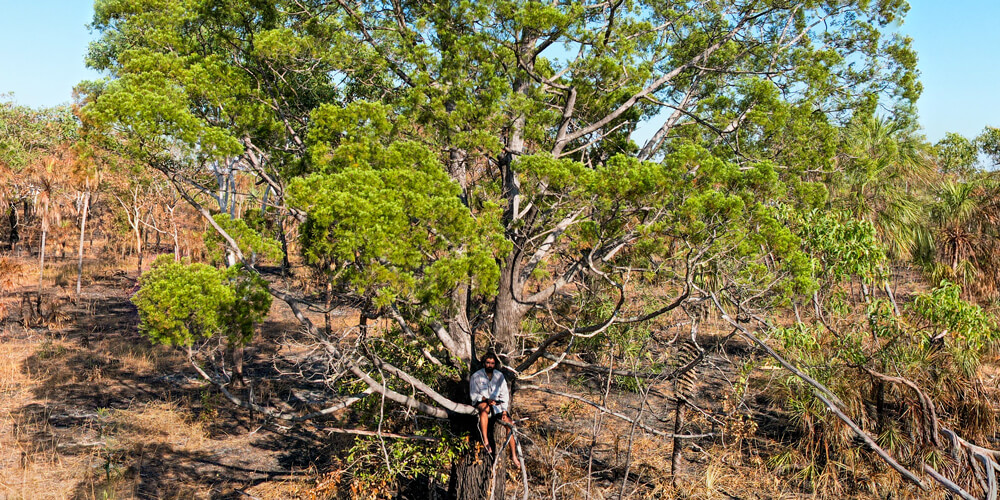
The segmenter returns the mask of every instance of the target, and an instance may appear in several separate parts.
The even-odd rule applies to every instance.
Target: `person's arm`
[[[508,411],[510,397],[509,392],[508,386],[504,377],[501,375],[500,385],[497,396],[498,406],[503,413]]]
[[[470,398],[473,405],[477,404],[487,398],[485,384],[483,382],[482,377],[477,377],[481,373],[477,371],[470,376]]]

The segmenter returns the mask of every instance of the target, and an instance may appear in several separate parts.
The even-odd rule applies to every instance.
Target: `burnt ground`
[[[134,274],[92,265],[81,296],[74,299],[66,269],[76,272],[71,262],[56,262],[46,281],[61,284],[38,292],[26,277],[0,300],[8,313],[0,325],[0,498],[342,498],[360,495],[342,480],[349,464],[341,462],[354,441],[350,435],[328,433],[324,425],[371,428],[370,422],[343,420],[286,426],[228,403],[212,385],[201,380],[180,350],[153,344],[138,331],[138,315],[128,296],[135,288]],[[810,496],[802,481],[778,477],[767,457],[780,447],[798,441],[793,424],[763,392],[739,399],[740,371],[748,361],[762,359],[756,349],[709,320],[698,341],[706,356],[686,383],[689,400],[680,434],[707,436],[679,441],[677,484],[672,484],[671,438],[642,430],[628,421],[597,410],[589,403],[662,431],[672,431],[678,382],[657,377],[637,386],[625,378],[612,378],[612,391],[605,395],[607,377],[591,371],[559,368],[522,383],[550,390],[516,389],[514,416],[519,419],[532,496],[551,498],[618,498],[620,492],[631,498],[795,498]],[[301,329],[286,307],[277,303],[245,354],[247,379],[256,380],[253,397],[280,409],[318,408],[313,397],[321,387],[301,380],[293,386],[280,372],[302,368],[303,357],[286,338]],[[684,327],[664,327],[652,333],[657,349],[648,353],[668,367],[677,363],[677,348],[687,335]],[[757,383],[782,384],[784,372],[757,364]],[[511,469],[508,473],[507,495],[520,495],[522,485]],[[247,398],[250,389],[233,385],[235,394]],[[575,394],[589,401],[565,397],[558,392]]]
[[[78,301],[71,298],[67,290],[56,287],[44,290],[40,301],[35,287],[26,286],[15,290],[6,297],[9,313],[0,334],[0,341],[5,347],[1,363],[11,372],[0,391],[0,498],[246,498],[250,495],[278,498],[305,495],[346,441],[327,437],[309,426],[281,427],[230,404],[199,378],[178,350],[152,344],[138,332],[138,312],[128,299],[135,279],[127,273],[115,272],[96,276],[85,286]],[[247,349],[246,374],[253,376],[275,370],[269,361],[274,339],[298,325],[278,311],[262,328],[258,340]]]
[[[180,350],[153,344],[138,331],[138,313],[128,298],[135,288],[134,273],[112,270],[94,273],[77,300],[67,279],[52,280],[63,285],[43,290],[40,300],[34,286],[26,285],[7,293],[8,315],[0,334],[5,363],[14,373],[0,394],[0,444],[0,496],[15,498],[320,498],[336,495],[342,464],[338,462],[352,442],[351,437],[323,432],[322,425],[281,425],[229,403],[211,386],[200,379]],[[533,491],[548,496],[562,480],[559,496],[573,498],[585,491],[579,477],[588,468],[594,471],[593,492],[617,490],[622,483],[640,496],[663,491],[664,474],[671,467],[661,440],[633,428],[625,421],[605,416],[600,418],[599,444],[592,446],[595,410],[586,403],[543,392],[522,389],[516,398]],[[529,383],[581,394],[624,416],[637,416],[648,425],[664,429],[673,416],[672,382],[659,383],[643,398],[641,392],[623,391],[616,380],[611,398],[602,399],[604,377],[595,373],[555,370]],[[285,335],[301,328],[287,309],[277,304],[255,340],[246,350],[246,378],[257,380],[257,399],[300,402],[318,387],[284,385],[277,370],[289,370],[296,355],[274,356]],[[710,395],[728,394],[733,365],[728,357],[745,355],[746,346],[730,339],[715,347],[722,338],[707,336],[702,343],[709,353],[705,363],[716,366],[695,380],[696,409],[689,410],[683,433],[715,433],[722,421],[722,403]],[[682,460],[682,470],[697,474],[699,445],[690,442],[692,461]],[[512,473],[508,492],[521,491]],[[248,389],[233,386],[234,393],[246,398]]]

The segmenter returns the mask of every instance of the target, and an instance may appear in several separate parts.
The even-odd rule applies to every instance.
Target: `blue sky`
[[[925,90],[918,104],[922,124],[927,138],[934,142],[951,130],[973,138],[987,125],[1000,127],[1000,56],[995,55],[1000,48],[1000,0],[914,0],[900,31],[913,37]],[[0,93],[14,92],[14,101],[31,106],[50,106],[70,101],[72,87],[80,80],[94,78],[98,75],[84,67],[84,55],[91,36],[85,26],[91,20],[92,2],[88,0],[0,0]]]

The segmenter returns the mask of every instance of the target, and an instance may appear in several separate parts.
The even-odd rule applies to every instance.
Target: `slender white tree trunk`
[[[87,218],[89,209],[90,194],[89,189],[84,196],[80,230],[80,235],[78,251],[78,274],[76,286],[76,294],[78,298],[82,290],[81,289],[83,262],[83,253]]]
[[[39,275],[38,288],[39,300],[43,289],[43,279],[45,255],[47,233],[49,228],[49,205],[50,201],[47,195],[43,200],[43,209],[41,221],[42,231],[39,255]]]

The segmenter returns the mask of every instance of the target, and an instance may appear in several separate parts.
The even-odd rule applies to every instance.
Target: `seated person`
[[[514,424],[507,413],[509,397],[509,391],[504,375],[498,368],[499,364],[498,359],[494,353],[488,351],[481,360],[482,368],[470,376],[470,397],[479,415],[479,427],[484,447],[491,453],[488,438],[488,422],[490,417],[499,414],[505,423]],[[510,439],[510,449],[513,463],[517,467],[521,467],[517,456],[515,441]]]

